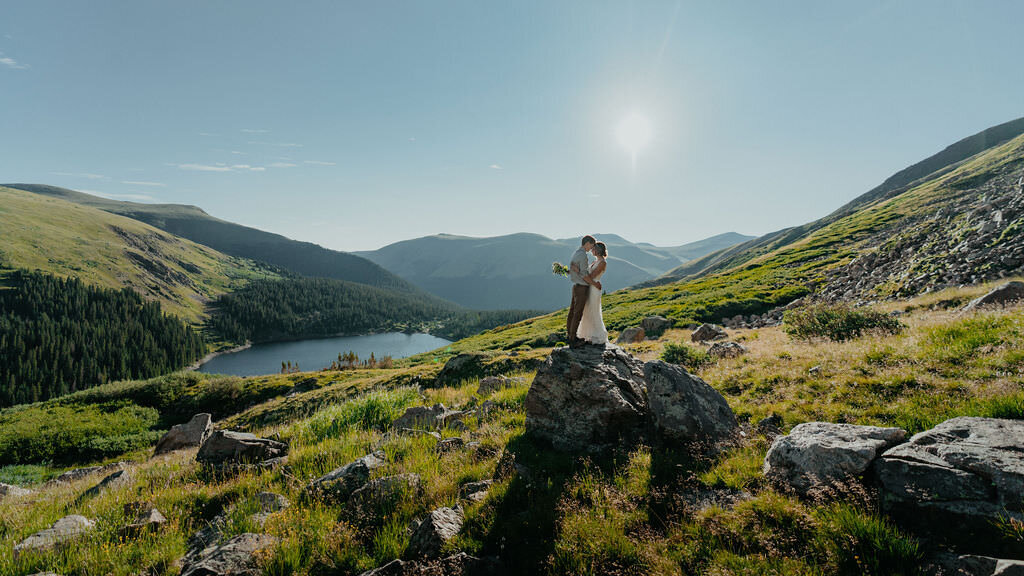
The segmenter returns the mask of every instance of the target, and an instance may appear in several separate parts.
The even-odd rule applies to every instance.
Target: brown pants
[[[577,340],[577,331],[588,299],[590,286],[574,284],[572,290],[572,298],[568,313],[567,324],[567,344],[571,344]]]

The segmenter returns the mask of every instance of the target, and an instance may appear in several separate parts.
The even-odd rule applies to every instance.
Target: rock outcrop
[[[642,363],[615,345],[603,346],[589,345],[574,349],[566,347],[555,349],[537,372],[525,400],[527,431],[550,442],[555,448],[568,451],[596,452],[623,441],[632,442],[643,436],[648,409],[648,404]]]
[[[94,497],[110,489],[126,485],[132,481],[132,475],[129,469],[122,469],[107,476],[97,484],[84,493],[83,497]]]
[[[129,514],[131,509],[136,509],[133,521],[127,525],[121,528],[119,532],[122,537],[135,537],[143,533],[156,530],[166,523],[166,517],[157,509],[151,505],[137,505],[129,504],[124,507]]]
[[[655,338],[660,336],[668,329],[672,327],[673,321],[664,317],[655,315],[647,317],[641,321],[640,326],[644,331],[647,338]]]
[[[997,555],[1007,551],[994,546],[1000,539],[993,521],[999,517],[1024,521],[1024,421],[969,417],[950,419],[932,429],[916,435],[908,442],[886,451],[874,465],[884,509],[900,520],[925,530],[956,525],[958,529],[945,535],[972,551]]]
[[[46,487],[68,483],[76,481],[94,474],[107,473],[119,470],[127,466],[128,462],[118,462],[106,465],[86,467],[71,470],[63,473],[45,483]]]
[[[621,332],[616,340],[616,344],[640,343],[646,338],[646,334],[643,328],[638,326],[632,326],[625,329]]]
[[[968,311],[979,308],[997,306],[1002,306],[1022,300],[1024,300],[1024,282],[1016,281],[1011,281],[1003,284],[993,289],[984,295],[972,301],[964,307],[963,311]]]
[[[808,496],[815,490],[832,487],[841,488],[851,480],[859,481],[876,457],[886,450],[905,440],[906,433],[903,429],[818,422],[796,425],[788,435],[776,438],[766,456],[763,468],[765,476],[778,486],[791,489],[800,495]]]
[[[477,352],[461,353],[447,361],[443,368],[438,374],[434,382],[436,387],[458,385],[460,382],[483,375],[485,361],[489,358],[485,354]]]
[[[175,425],[159,440],[154,450],[154,456],[176,450],[202,445],[212,432],[212,418],[210,413],[201,413],[193,416],[188,423]]]
[[[70,515],[57,520],[51,527],[33,534],[13,547],[15,557],[29,551],[47,550],[67,543],[87,533],[95,528],[95,523],[81,515]]]
[[[336,502],[344,502],[352,493],[366,485],[373,470],[382,467],[387,463],[384,451],[378,451],[367,455],[334,470],[310,483],[307,488],[307,492],[321,495],[326,499]]]
[[[737,422],[733,412],[722,395],[698,377],[687,372],[679,367],[659,360],[644,364],[643,372],[646,383],[651,419],[655,430],[661,438],[674,442],[687,443],[700,443],[710,450],[733,437],[737,430]]]
[[[437,429],[454,426],[455,422],[459,422],[468,414],[462,411],[449,409],[440,403],[432,406],[417,406],[408,408],[403,415],[392,422],[391,427],[395,429],[409,428],[414,429]]]
[[[716,358],[735,358],[747,353],[747,348],[736,342],[714,342],[708,350],[709,355]]]
[[[15,497],[24,496],[32,493],[31,490],[22,488],[17,486],[3,483],[0,483],[0,500],[9,497]]]
[[[420,522],[410,538],[406,554],[410,558],[435,558],[439,556],[441,549],[446,542],[457,535],[463,526],[464,514],[461,507],[451,508],[443,507],[429,513],[425,519]]]
[[[258,576],[260,572],[257,553],[276,544],[277,539],[271,536],[263,534],[245,533],[232,538],[220,546],[212,547],[193,557],[187,557],[182,567],[181,576]]]
[[[288,451],[288,446],[284,443],[247,433],[223,430],[218,430],[209,436],[199,449],[196,459],[200,463],[217,465],[230,464],[257,464],[285,456]]]
[[[702,342],[728,338],[727,332],[721,327],[714,324],[705,323],[698,327],[691,335],[691,340],[694,342]]]

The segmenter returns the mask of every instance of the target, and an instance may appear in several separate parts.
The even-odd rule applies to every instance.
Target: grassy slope
[[[278,277],[264,266],[249,260],[228,256],[210,248],[177,237],[132,219],[62,200],[0,186],[0,236],[5,240],[0,247],[0,266],[8,268],[25,268],[61,276],[77,276],[86,283],[113,288],[131,287],[148,298],[158,300],[166,310],[194,323],[203,319],[206,302],[241,285],[252,278]]]
[[[768,444],[758,435],[712,461],[691,461],[671,451],[644,449],[596,460],[572,461],[533,444],[524,434],[525,383],[490,396],[499,407],[489,419],[471,419],[464,437],[481,442],[482,449],[435,455],[429,437],[384,435],[381,426],[413,404],[473,405],[477,382],[417,393],[407,384],[435,373],[440,364],[426,361],[389,370],[276,376],[244,380],[195,375],[174,400],[168,377],[144,383],[114,384],[59,400],[64,404],[162,397],[162,414],[205,397],[213,406],[230,397],[238,407],[269,394],[276,397],[220,422],[262,434],[279,433],[293,446],[287,466],[277,471],[245,473],[229,479],[209,477],[193,463],[194,449],[146,461],[144,450],[129,455],[140,462],[134,481],[95,498],[78,498],[97,478],[0,503],[0,546],[7,547],[69,512],[99,519],[99,530],[71,549],[15,559],[0,554],[0,575],[29,573],[46,567],[63,573],[174,574],[173,562],[184,553],[187,537],[227,504],[235,504],[227,535],[257,529],[246,516],[258,491],[271,490],[287,495],[294,506],[271,517],[264,530],[282,539],[267,560],[267,574],[357,573],[401,555],[408,540],[405,525],[435,507],[455,504],[460,483],[492,477],[503,449],[533,470],[533,481],[517,477],[499,482],[483,503],[466,505],[466,527],[446,549],[482,554],[502,553],[510,573],[593,574],[870,574],[915,573],[925,545],[877,516],[861,495],[851,494],[835,503],[803,503],[767,488],[759,468]],[[703,368],[699,374],[724,394],[739,416],[753,421],[774,412],[784,415],[786,430],[801,421],[821,420],[902,426],[912,433],[959,414],[1024,418],[1024,308],[960,315],[947,310],[982,292],[985,287],[948,291],[889,306],[906,310],[904,334],[837,343],[793,341],[776,328],[735,332],[751,353]],[[343,520],[342,508],[300,496],[307,481],[378,447],[387,451],[389,464],[374,476],[416,471],[424,478],[426,493],[403,501],[384,523],[363,531]],[[122,505],[135,500],[153,501],[171,521],[160,533],[131,541],[116,537],[116,530],[127,520]],[[737,505],[694,506],[686,494],[726,495],[744,489],[752,498]],[[687,339],[689,332],[675,329],[658,340],[629,348],[641,358],[655,358],[667,343]],[[0,479],[40,480],[56,471],[34,467],[0,469]],[[322,387],[291,399],[279,397],[293,382],[312,375]]]

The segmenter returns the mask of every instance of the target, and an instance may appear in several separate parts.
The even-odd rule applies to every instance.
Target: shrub
[[[784,329],[792,337],[803,339],[824,338],[839,342],[846,341],[859,337],[866,332],[876,332],[894,334],[901,332],[904,327],[899,320],[888,314],[871,309],[856,309],[844,304],[816,304],[785,312],[784,318]]]
[[[680,365],[688,370],[693,371],[711,363],[712,359],[708,353],[702,350],[687,345],[683,343],[667,343],[661,356],[662,360],[669,363]]]

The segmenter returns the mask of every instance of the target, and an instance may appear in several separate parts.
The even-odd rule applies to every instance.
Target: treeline
[[[208,324],[215,338],[238,343],[246,341],[261,342],[295,338],[328,336],[342,333],[357,334],[388,330],[429,332],[451,339],[460,338],[497,326],[533,316],[535,312],[513,311],[478,312],[465,310],[458,306],[438,299],[343,281],[319,278],[300,278],[280,280],[258,280],[235,292],[221,296],[213,305],[213,312]]]
[[[116,290],[87,286],[75,278],[63,279],[35,272],[15,271],[10,273],[0,291],[0,406],[34,402],[63,395],[113,380],[148,378],[184,367],[201,358],[205,352],[205,344],[198,333],[175,317],[163,313],[158,302],[148,302],[130,289]]]

